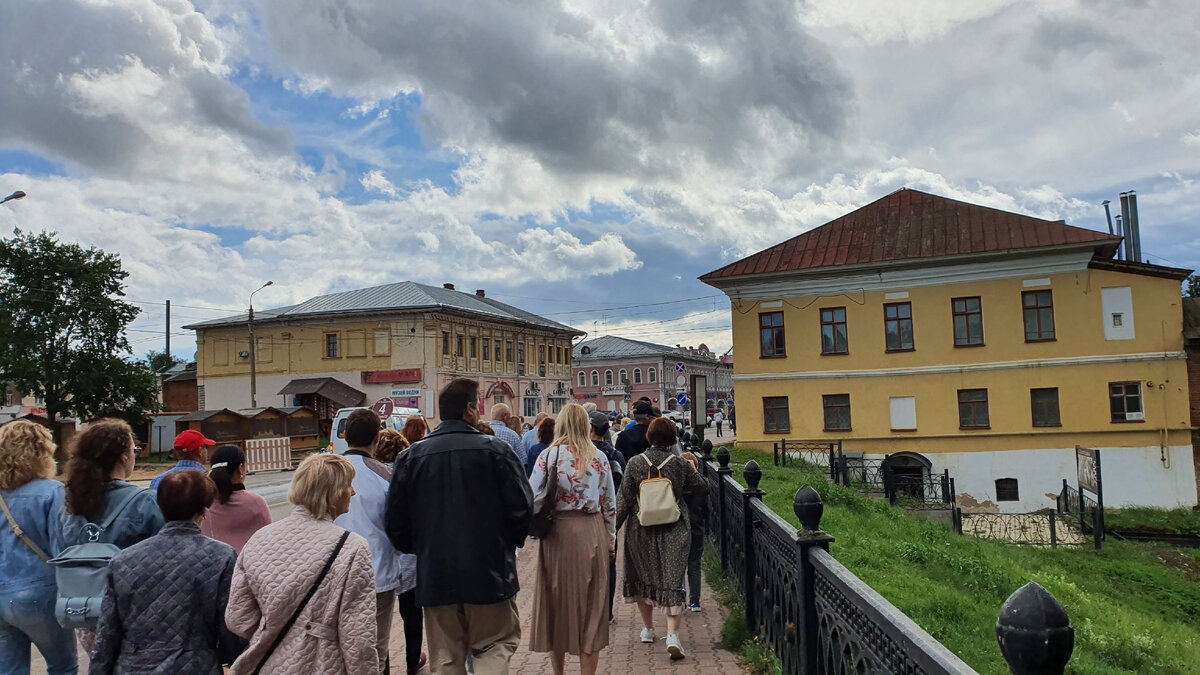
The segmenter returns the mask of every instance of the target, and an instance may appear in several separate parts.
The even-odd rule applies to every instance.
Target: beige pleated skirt
[[[609,644],[608,603],[609,578],[608,569],[609,537],[601,513],[589,514],[575,511],[558,511],[550,534],[540,542],[533,611],[530,649],[535,652],[554,652],[574,655],[597,653]]]

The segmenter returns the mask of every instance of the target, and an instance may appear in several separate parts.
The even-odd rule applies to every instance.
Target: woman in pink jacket
[[[213,452],[210,459],[210,477],[215,485],[217,493],[215,502],[208,508],[207,513],[200,526],[202,534],[227,544],[240,554],[249,538],[261,528],[271,523],[270,511],[264,498],[245,489],[244,483],[246,475],[245,457],[241,449],[234,445],[222,445]]]
[[[376,607],[374,573],[366,540],[335,525],[333,519],[349,510],[354,469],[344,457],[320,453],[306,458],[295,471],[288,497],[294,506],[292,515],[259,530],[245,544],[234,571],[225,618],[229,630],[249,640],[249,647],[230,668],[230,675],[285,673],[359,674],[379,672],[376,645]]]

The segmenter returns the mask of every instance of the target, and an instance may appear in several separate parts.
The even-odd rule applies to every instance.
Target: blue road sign
[[[625,396],[624,394],[624,401],[626,402],[630,402],[632,399],[630,394],[626,394]]]
[[[688,404],[687,394],[681,393],[676,395],[676,401],[678,405],[682,406]]]
[[[686,370],[686,365],[682,362],[677,362],[675,366],[675,372],[683,374]]]

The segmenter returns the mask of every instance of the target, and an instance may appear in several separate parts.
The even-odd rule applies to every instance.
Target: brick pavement
[[[712,592],[706,581],[702,589],[702,613],[685,612],[680,629],[680,635],[687,657],[678,661],[671,661],[661,638],[665,636],[665,619],[656,612],[655,625],[660,640],[651,646],[640,642],[641,619],[635,606],[624,603],[620,596],[621,568],[618,562],[618,593],[614,608],[616,620],[610,627],[610,644],[601,654],[598,673],[687,673],[691,675],[740,675],[745,672],[737,663],[735,655],[720,647],[720,633],[727,611],[712,599]],[[539,675],[552,673],[548,654],[534,653],[528,649],[538,542],[532,541],[521,552],[517,565],[522,589],[518,596],[518,605],[522,623],[522,644],[512,660],[512,674]],[[393,626],[390,648],[394,674],[398,672],[394,664],[403,663],[404,643],[402,625],[397,616]],[[580,673],[578,659],[568,656],[566,673]]]

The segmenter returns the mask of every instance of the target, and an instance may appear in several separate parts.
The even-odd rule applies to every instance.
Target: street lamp
[[[249,300],[248,323],[250,347],[249,351],[250,355],[251,402],[251,408],[256,408],[256,347],[253,326],[254,313],[253,304],[253,295],[267,287],[273,285],[273,281],[269,280],[249,295]]]
[[[17,190],[1,200],[0,201],[0,205],[11,200],[18,200],[22,199],[26,197],[26,193],[20,190]]]

